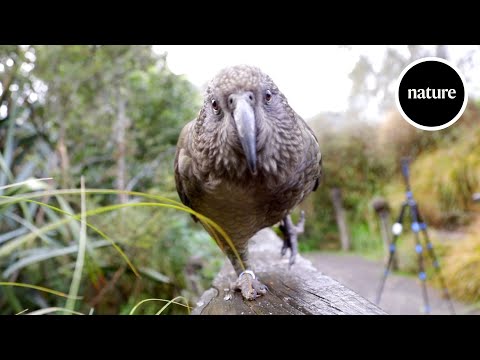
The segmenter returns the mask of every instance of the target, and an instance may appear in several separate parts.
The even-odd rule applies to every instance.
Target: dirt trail
[[[317,252],[301,254],[306,258],[320,271],[340,282],[347,287],[374,303],[377,290],[384,269],[383,264],[368,260],[360,256]],[[420,282],[416,278],[394,274],[390,274],[387,279],[379,306],[391,315],[412,314],[423,314],[424,307]],[[428,291],[431,310],[431,314],[451,314],[446,300],[441,297],[441,292],[429,286]],[[454,306],[456,314],[475,314],[480,315],[480,310],[459,302],[455,301]]]

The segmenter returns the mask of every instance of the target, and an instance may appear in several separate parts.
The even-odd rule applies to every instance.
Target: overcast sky
[[[332,45],[193,45],[155,45],[154,50],[158,52],[168,52],[168,66],[175,74],[185,74],[196,86],[201,87],[223,67],[239,64],[248,64],[258,66],[268,73],[287,97],[293,108],[304,118],[309,118],[321,112],[328,111],[343,111],[346,107],[351,85],[348,75],[361,54],[367,54],[375,68],[379,68],[382,62],[386,47],[381,45],[355,46],[350,50]],[[454,62],[473,46],[456,46],[449,46],[449,54]],[[406,46],[395,46],[401,53],[407,55],[408,51]],[[480,75],[474,78],[480,83]]]

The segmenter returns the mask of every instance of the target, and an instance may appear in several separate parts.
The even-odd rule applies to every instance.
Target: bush
[[[419,204],[419,208],[427,223],[434,226],[452,229],[456,227],[466,225],[472,218],[472,195],[480,185],[480,179],[478,175],[480,171],[480,132],[478,128],[476,131],[464,135],[463,141],[450,146],[442,146],[433,151],[425,152],[412,162],[410,171],[412,191]],[[405,199],[405,187],[399,175],[397,180],[388,187],[388,196],[393,206],[398,207]]]
[[[450,249],[445,261],[444,272],[446,282],[450,292],[453,296],[463,301],[476,302],[480,301],[480,222],[473,227],[473,230],[465,240],[463,240]]]
[[[170,299],[182,296],[192,305],[211,282],[218,271],[224,259],[218,247],[200,225],[195,225],[189,216],[181,212],[155,207],[138,206],[134,208],[125,208],[88,217],[87,222],[116,243],[142,277],[137,277],[126,261],[110,243],[96,232],[88,230],[84,262],[81,270],[80,293],[83,298],[76,302],[74,309],[86,314],[92,309],[98,314],[128,314],[136,304],[147,298]],[[0,265],[2,281],[38,285],[68,294],[79,249],[70,249],[79,243],[79,223],[74,220],[51,226],[59,221],[48,208],[43,208],[48,210],[44,225],[35,224],[38,231],[11,239],[1,248]],[[2,314],[9,314],[28,309],[55,307],[65,307],[65,298],[25,288],[11,288],[7,286],[0,289],[0,308]],[[150,301],[136,310],[135,314],[153,314],[165,304]],[[87,211],[99,210],[95,196],[87,196]],[[52,199],[49,206],[60,206],[67,212],[75,213],[63,199],[59,204]],[[186,308],[179,306],[169,306],[165,313],[186,313]],[[7,211],[12,206],[1,209]]]

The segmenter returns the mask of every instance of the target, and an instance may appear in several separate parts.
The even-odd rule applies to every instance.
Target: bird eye
[[[212,103],[212,108],[215,114],[218,114],[219,110],[220,109],[217,101],[216,100],[212,100],[211,105]]]
[[[271,102],[272,98],[272,94],[270,90],[267,90],[265,94],[265,99],[267,104]]]

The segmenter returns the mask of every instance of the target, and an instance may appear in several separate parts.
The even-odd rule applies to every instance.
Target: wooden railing
[[[254,271],[259,278],[269,289],[267,294],[252,301],[245,301],[239,292],[230,290],[230,283],[237,279],[232,266],[227,262],[214,280],[211,288],[204,292],[192,314],[203,315],[277,315],[284,314],[299,315],[303,314],[320,315],[334,315],[338,314],[357,315],[386,315],[383,310],[333,279],[323,274],[312,266],[311,262],[297,254],[296,262],[289,270],[288,263],[288,253],[283,259],[280,255],[282,240],[270,229],[264,229],[255,235],[250,242],[250,258],[252,262]],[[351,269],[352,273],[357,270]]]

